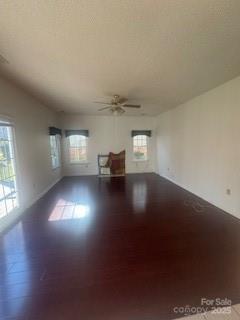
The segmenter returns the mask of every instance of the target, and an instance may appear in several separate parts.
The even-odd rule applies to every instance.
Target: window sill
[[[131,161],[136,162],[147,162],[150,160],[148,159],[134,159]]]
[[[59,167],[52,168],[52,171],[55,171],[61,168],[61,166],[57,166]]]
[[[91,163],[87,161],[83,161],[81,162],[70,162],[70,165],[88,165]]]

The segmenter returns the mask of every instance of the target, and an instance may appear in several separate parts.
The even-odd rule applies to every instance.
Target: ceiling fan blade
[[[139,108],[142,106],[140,105],[134,105],[130,104],[126,104],[122,106],[125,108],[125,107],[132,108]]]
[[[123,108],[122,108],[120,112],[120,114],[122,114],[126,112]]]
[[[101,104],[106,105],[113,105],[111,103],[105,102],[94,101],[93,103]]]
[[[123,97],[121,98],[119,98],[118,103],[123,104],[128,101],[128,99]]]
[[[111,108],[111,107],[108,106],[103,108],[98,109],[98,111],[103,111],[103,110]]]

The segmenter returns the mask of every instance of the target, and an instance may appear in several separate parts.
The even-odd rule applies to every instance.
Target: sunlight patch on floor
[[[62,199],[60,199],[55,206],[50,215],[48,221],[72,220],[77,219],[82,219],[88,216],[89,216],[90,210],[90,209],[89,205],[82,204],[66,201]]]

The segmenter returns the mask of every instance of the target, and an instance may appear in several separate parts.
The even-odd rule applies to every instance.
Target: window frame
[[[17,210],[18,210],[20,206],[19,187],[19,177],[18,162],[18,158],[16,140],[15,124],[14,123],[11,119],[6,116],[2,115],[0,115],[0,127],[7,127],[11,128],[11,139],[7,139],[6,141],[8,141],[11,146],[12,155],[13,156],[6,160],[10,160],[13,167],[14,173],[13,175],[10,175],[4,179],[0,179],[0,181],[9,180],[7,179],[14,178],[14,192],[16,196],[15,201],[15,207],[12,199],[12,207],[8,212],[6,201],[12,192],[8,194],[5,197],[5,193],[3,189],[3,192],[4,196],[2,199],[5,203],[5,207],[6,211],[4,215],[0,217],[0,221],[12,214]]]
[[[149,137],[146,135],[137,135],[133,137],[132,138],[132,147],[133,161],[136,162],[144,162],[149,160]],[[134,142],[135,138],[136,138],[140,136],[145,136],[146,138],[146,158],[142,159],[137,159],[135,156],[134,148],[135,148]]]
[[[68,148],[68,160],[70,161],[68,161],[70,165],[86,164],[90,163],[88,161],[88,137],[87,137],[83,135],[74,135],[77,136],[81,136],[85,138],[86,144],[86,159],[84,160],[79,160],[73,161],[71,160],[70,149],[74,147],[71,147],[70,142],[70,140],[73,135],[71,137],[71,134],[68,138],[67,136],[68,144],[67,142]],[[76,148],[80,149],[79,148],[79,147],[75,147]]]
[[[51,162],[52,170],[55,170],[61,167],[61,142],[60,140],[61,136],[59,135],[51,135],[49,136],[50,152]],[[52,149],[51,138],[55,138],[56,143],[57,157],[57,162],[55,166],[53,164],[53,154]]]

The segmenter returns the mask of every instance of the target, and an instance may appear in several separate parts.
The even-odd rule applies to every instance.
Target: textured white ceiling
[[[98,114],[99,105],[91,103],[96,100],[107,101],[109,96],[116,93],[129,98],[130,102],[143,104],[141,110],[128,111],[128,114],[156,114],[173,107],[240,74],[240,0],[234,0],[34,0],[2,0],[0,4],[0,52],[10,63],[1,65],[1,72],[16,82],[48,105],[67,112],[77,112],[85,114]]]

